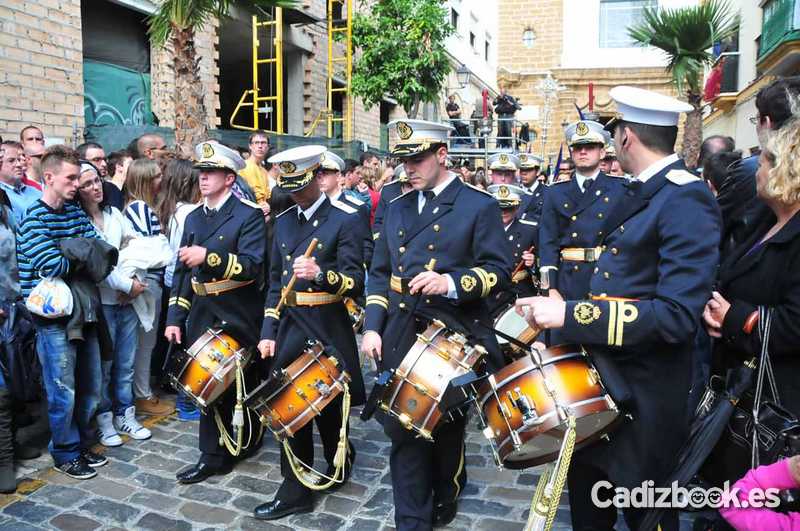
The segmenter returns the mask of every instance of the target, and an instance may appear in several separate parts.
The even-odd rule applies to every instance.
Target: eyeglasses
[[[86,190],[91,188],[95,186],[101,186],[102,182],[100,178],[96,177],[95,178],[83,184],[78,187],[80,190]]]

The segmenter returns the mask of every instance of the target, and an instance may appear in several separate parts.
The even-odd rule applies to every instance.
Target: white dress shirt
[[[309,221],[317,210],[325,200],[326,196],[324,193],[321,193],[319,197],[311,206],[304,210],[298,205],[298,218],[302,219],[304,216],[306,221]]]
[[[585,185],[587,180],[592,181],[596,179],[599,174],[599,169],[592,174],[587,176],[582,174],[577,171],[575,173],[575,178],[581,192],[585,192]]]
[[[680,156],[674,153],[653,163],[644,170],[632,180],[637,180],[643,183],[666,167],[678,161]]]

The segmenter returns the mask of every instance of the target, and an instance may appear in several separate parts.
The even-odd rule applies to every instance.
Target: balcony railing
[[[798,0],[770,0],[762,5],[763,13],[762,31],[760,40],[758,57],[759,61],[768,55],[779,46],[787,41],[800,40],[800,5]]]

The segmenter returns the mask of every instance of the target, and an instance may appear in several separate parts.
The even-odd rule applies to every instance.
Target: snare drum
[[[414,431],[425,439],[432,440],[432,434],[442,417],[442,412],[438,406],[450,380],[469,372],[482,358],[487,352],[482,346],[469,344],[463,335],[451,331],[441,322],[435,319],[418,338],[395,371],[379,403],[380,408],[389,415],[397,419],[406,429]]]
[[[324,354],[324,348],[319,341],[309,341],[307,346],[298,358],[275,375],[280,379],[277,389],[274,379],[266,381],[253,391],[245,400],[245,405],[257,413],[262,424],[269,428],[279,442],[291,437],[322,411],[327,405],[343,392],[350,379],[348,372],[340,370],[338,360]]]
[[[609,432],[621,415],[603,385],[599,375],[584,350],[576,345],[560,345],[545,350],[540,354],[542,369],[538,368],[530,356],[519,359],[493,375],[481,386],[479,404],[486,426],[484,434],[491,442],[499,464],[511,469],[522,469],[551,461],[557,458],[565,431],[566,418],[556,406],[556,401],[576,418],[576,448],[592,441]]]
[[[496,317],[494,324],[495,329],[508,335],[527,345],[532,344],[541,330],[531,327],[527,321],[515,311],[515,307],[512,303],[512,305]],[[498,335],[496,336],[498,343],[505,358],[510,361],[515,360],[526,353],[519,346]]]
[[[203,410],[212,404],[235,382],[237,358],[243,370],[249,364],[251,357],[250,351],[240,346],[240,343],[228,334],[219,329],[208,329],[188,349],[174,352],[167,378],[176,390],[190,398]]]

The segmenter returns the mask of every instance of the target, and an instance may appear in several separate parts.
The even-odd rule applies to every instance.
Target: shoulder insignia
[[[686,170],[670,170],[666,175],[666,179],[675,184],[681,186],[693,182],[700,180],[700,178],[690,172]]]
[[[538,222],[534,221],[531,221],[523,219],[518,219],[517,221],[523,224],[531,226],[538,226]]]
[[[464,184],[468,187],[476,191],[486,195],[493,198],[494,200],[494,196],[485,190],[483,189],[468,183],[462,183]]]
[[[571,179],[567,179],[567,180],[556,181],[551,183],[549,186],[553,186],[565,184],[571,182]]]
[[[357,213],[357,210],[351,206],[337,200],[331,201],[331,205],[349,214],[353,214]]]
[[[398,200],[412,193],[416,192],[417,191],[413,189],[391,200],[390,199],[390,203],[393,203]]]
[[[364,201],[361,200],[355,197],[349,196],[351,197],[347,197],[347,201],[357,206],[361,206],[364,205]]]
[[[297,205],[294,205],[286,209],[277,215],[275,218],[276,219],[282,216],[288,212],[290,211],[297,210]]]
[[[254,202],[244,198],[239,198],[241,203],[255,209],[261,210],[261,206]]]
[[[390,182],[383,185],[382,189],[391,186],[395,185],[399,185],[403,184],[398,180],[394,180]]]

